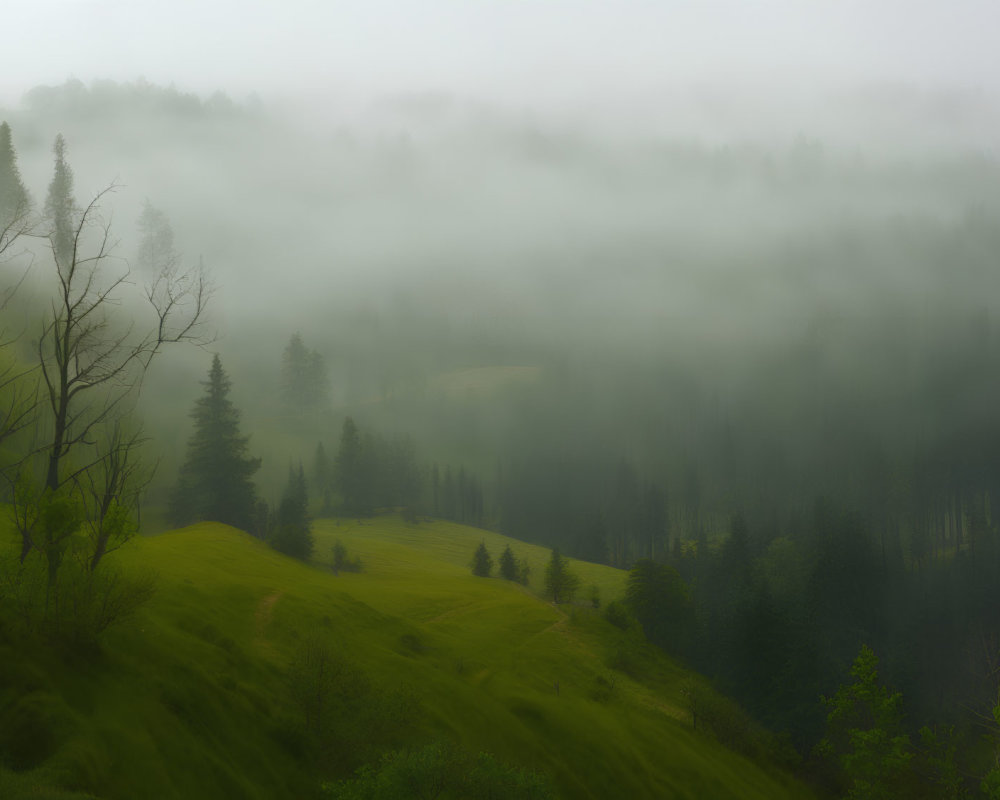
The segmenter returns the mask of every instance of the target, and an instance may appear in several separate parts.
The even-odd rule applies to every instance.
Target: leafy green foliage
[[[363,566],[359,558],[350,558],[346,547],[340,539],[334,541],[332,548],[332,569],[335,574],[342,572],[360,572]]]
[[[625,602],[634,618],[639,622],[650,641],[672,653],[680,653],[687,642],[692,622],[692,613],[689,592],[678,572],[672,566],[641,558],[630,571],[625,597]]]
[[[288,672],[290,690],[299,711],[311,754],[322,771],[343,773],[374,757],[378,751],[406,737],[414,724],[418,708],[413,694],[402,689],[388,692],[378,690],[364,670],[335,650],[328,638],[313,634],[298,647]]]
[[[925,725],[919,730],[919,748],[914,759],[913,767],[919,778],[922,785],[929,787],[937,800],[958,800],[967,796],[962,776],[955,761],[957,749],[954,738],[954,728],[951,726],[935,729]]]
[[[818,746],[819,752],[836,759],[844,773],[850,798],[878,800],[898,797],[897,790],[907,772],[913,754],[909,738],[902,729],[900,708],[903,695],[892,692],[878,682],[878,660],[873,650],[865,644],[850,669],[854,683],[840,687],[834,697],[822,699],[829,709],[827,735]]]

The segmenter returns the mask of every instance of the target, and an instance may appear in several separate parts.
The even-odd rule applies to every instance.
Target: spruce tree
[[[174,268],[179,260],[179,256],[174,247],[174,234],[168,218],[165,213],[153,206],[146,200],[137,224],[140,235],[140,242],[136,260],[137,267],[148,275],[158,275]]]
[[[169,512],[172,524],[183,525],[198,520],[212,520],[248,530],[253,527],[257,493],[251,479],[260,466],[260,459],[247,456],[249,437],[240,435],[239,422],[240,414],[229,399],[231,383],[222,367],[219,357],[215,354],[205,387],[205,395],[197,400],[191,415],[195,424],[195,432],[189,441],[187,459],[181,468],[178,482],[172,495]]]
[[[348,514],[365,514],[369,512],[366,470],[362,441],[359,430],[351,417],[347,417],[343,425],[340,442],[334,465],[334,474],[336,486],[340,494],[343,513]]]
[[[290,468],[288,482],[278,509],[275,529],[272,533],[271,544],[277,550],[293,557],[306,560],[311,556],[313,548],[313,540],[308,512],[308,496],[304,471],[301,463],[297,470]]]
[[[503,578],[513,581],[518,579],[518,564],[509,545],[507,545],[500,558],[499,565],[500,573]]]
[[[316,408],[325,404],[328,400],[326,368],[322,356],[316,351],[308,350],[300,334],[294,333],[282,354],[282,398],[288,406],[299,410]]]
[[[74,182],[72,169],[65,159],[65,141],[61,134],[56,137],[53,149],[55,156],[55,165],[53,178],[49,185],[45,208],[45,215],[50,227],[50,239],[56,260],[61,269],[68,268],[73,259],[74,233],[76,222],[76,203],[73,193]]]
[[[486,547],[482,541],[474,553],[472,564],[472,571],[474,575],[481,577],[489,577],[492,571],[493,564],[493,560]]]
[[[7,122],[2,122],[0,126],[0,231],[15,220],[27,214],[30,206],[30,199],[21,179],[12,142],[11,130]]]

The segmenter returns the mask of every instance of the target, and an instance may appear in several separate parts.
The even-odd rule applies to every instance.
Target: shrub
[[[634,619],[626,606],[621,601],[611,601],[605,606],[604,613],[605,619],[613,625],[624,631],[629,630],[632,626],[636,624]]]
[[[334,573],[337,574],[342,571],[347,572],[361,572],[363,567],[361,560],[357,558],[353,559],[349,558],[347,550],[343,544],[338,538],[335,542],[332,548],[332,556],[333,554],[332,566]]]

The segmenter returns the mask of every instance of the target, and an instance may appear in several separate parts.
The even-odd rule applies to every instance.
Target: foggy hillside
[[[137,219],[145,199],[166,214],[185,260],[204,259],[218,288],[211,313],[221,349],[237,363],[269,356],[274,371],[239,367],[244,387],[270,384],[288,336],[296,330],[330,362],[334,404],[346,410],[375,397],[426,397],[421,389],[438,374],[472,367],[539,366],[549,381],[574,383],[574,413],[590,429],[596,449],[611,447],[666,477],[712,428],[740,431],[727,448],[771,447],[792,472],[815,469],[815,446],[846,435],[911,456],[946,424],[921,396],[925,383],[938,381],[952,350],[991,345],[1000,185],[996,153],[987,146],[998,115],[990,95],[885,87],[806,98],[824,113],[798,128],[767,114],[775,98],[704,89],[676,93],[621,120],[556,109],[550,114],[449,94],[392,94],[361,105],[306,109],[196,95],[148,83],[73,82],[33,89],[8,113],[27,185],[43,187],[54,134],[66,136],[81,193],[120,183],[110,200],[122,256],[134,256]],[[183,403],[165,402],[164,387],[177,387],[178,358],[154,375],[146,396],[158,424],[183,425]],[[479,443],[462,441],[464,456],[491,465],[509,432],[489,413]],[[440,446],[441,434],[398,421],[405,408],[385,423]],[[186,352],[190,390],[203,365]],[[825,435],[809,423],[818,411],[826,421]]]
[[[118,766],[60,774],[71,747],[58,719],[94,720],[57,657],[93,670],[71,679],[103,681],[114,659],[175,663],[142,643],[145,623],[223,665],[138,689],[149,711],[208,741],[224,728],[243,763],[278,763],[317,796],[343,797],[410,758],[436,758],[466,728],[517,766],[477,761],[548,796],[546,779],[600,794],[627,770],[651,796],[693,785],[734,751],[795,795],[959,800],[1000,796],[1000,105],[993,3],[660,3],[411,3],[198,5],[43,0],[18,6],[0,68],[0,423],[0,664],[14,666],[0,677],[0,787],[114,788]],[[595,737],[567,761],[548,721],[569,732],[590,718],[626,727],[633,701],[648,705],[654,750],[666,724],[692,749],[649,786],[630,738],[605,769]],[[369,676],[407,674],[423,659],[445,713],[426,712]],[[511,676],[535,675],[519,688],[474,659],[486,616],[502,620]],[[520,629],[519,613],[534,613],[560,644],[557,675]],[[329,660],[331,642],[358,619],[371,620],[359,664]],[[348,710],[352,685],[371,701],[372,718],[317,709],[328,695]],[[503,742],[490,716],[454,697],[483,698],[524,737]],[[169,554],[170,589],[161,605],[144,565]],[[210,599],[219,626],[175,614]],[[109,741],[134,727],[111,714]],[[241,583],[225,570],[240,561],[253,581]],[[576,760],[594,762],[589,779],[572,774]],[[452,773],[474,757],[453,751]],[[446,602],[434,574],[453,582]],[[553,750],[538,762],[530,742]]]

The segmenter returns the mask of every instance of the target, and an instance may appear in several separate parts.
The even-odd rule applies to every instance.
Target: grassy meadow
[[[766,770],[693,730],[680,691],[696,677],[613,626],[582,602],[596,585],[603,603],[622,596],[626,573],[605,566],[571,562],[581,581],[581,605],[555,606],[540,596],[548,551],[481,530],[444,522],[407,523],[392,515],[363,520],[317,520],[314,565],[289,560],[241,531],[210,522],[138,540],[112,557],[124,573],[156,573],[154,597],[128,622],[109,630],[99,652],[79,653],[40,644],[27,645],[0,631],[0,796],[48,798],[283,798],[317,797],[321,776],[345,777],[363,761],[376,760],[380,750],[444,738],[550,776],[561,798],[787,798],[809,796],[806,790],[774,769]],[[333,747],[320,762],[303,729],[303,680],[308,684],[309,652],[333,652],[347,686],[331,728]],[[507,543],[532,566],[529,586],[471,575],[469,561],[480,540],[497,559]],[[339,539],[363,564],[363,572],[332,574],[332,544]]]

